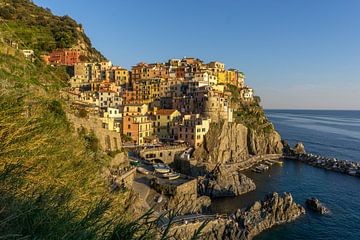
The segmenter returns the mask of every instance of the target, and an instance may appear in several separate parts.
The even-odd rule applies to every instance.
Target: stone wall
[[[98,117],[94,116],[89,116],[85,118],[76,117],[74,114],[67,114],[68,119],[73,125],[76,130],[83,128],[87,129],[89,131],[93,131],[99,140],[99,143],[102,150],[108,150],[113,151],[120,150],[122,147],[122,141],[120,133],[103,128],[103,126],[102,122]]]
[[[132,169],[119,176],[116,178],[116,182],[121,185],[124,185],[127,189],[131,189],[133,184],[133,180],[134,180],[136,172],[136,168],[132,168]]]

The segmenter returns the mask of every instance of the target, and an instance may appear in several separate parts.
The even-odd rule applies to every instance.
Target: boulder
[[[306,200],[306,206],[310,209],[314,211],[318,212],[322,214],[326,214],[329,213],[328,207],[327,209],[317,198],[312,197]]]
[[[255,190],[256,186],[254,182],[249,178],[245,175],[236,170],[234,170],[228,167],[218,166],[212,173],[210,176],[204,177],[198,177],[198,191],[200,195],[206,195],[212,198],[230,196],[236,196]]]
[[[294,152],[297,154],[304,154],[306,153],[304,145],[302,142],[300,142],[296,144],[294,148]]]

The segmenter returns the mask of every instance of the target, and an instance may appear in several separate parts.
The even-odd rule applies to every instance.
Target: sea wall
[[[310,153],[303,153],[305,154],[300,154],[284,155],[284,158],[296,160],[300,161],[315,167],[322,168],[328,170],[342,173],[354,176],[360,177],[360,163],[358,162],[346,160],[339,160],[335,158],[326,157],[312,154]]]

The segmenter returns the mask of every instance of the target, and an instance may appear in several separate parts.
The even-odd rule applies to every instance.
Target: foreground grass
[[[102,175],[102,169],[108,165],[109,156],[103,155],[88,147],[86,140],[75,133],[66,118],[62,102],[58,96],[58,90],[66,84],[66,75],[63,69],[55,69],[40,63],[31,63],[27,61],[20,55],[11,56],[0,54],[0,201],[0,239],[152,239],[157,234],[154,222],[146,218],[141,218],[136,221],[131,221],[126,211],[130,206],[132,196],[130,192],[110,192],[107,181]]]

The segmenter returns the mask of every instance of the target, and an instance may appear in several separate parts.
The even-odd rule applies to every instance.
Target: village
[[[59,65],[66,65],[71,76],[70,87],[66,90],[67,98],[98,118],[102,123],[104,129],[115,132],[119,134],[125,146],[147,146],[154,145],[184,143],[196,149],[202,144],[204,137],[208,130],[211,122],[217,122],[223,120],[233,122],[233,112],[229,103],[232,93],[228,90],[228,86],[234,86],[240,97],[245,101],[253,101],[253,90],[244,84],[245,75],[237,69],[225,69],[224,63],[215,61],[207,63],[195,58],[171,59],[164,63],[139,63],[128,70],[119,66],[114,66],[111,61],[97,62],[81,62],[81,51],[70,49],[53,50],[49,55],[43,57],[48,64]],[[111,145],[105,148],[112,149]]]
[[[198,179],[184,173],[180,168],[190,167],[193,159],[192,155],[197,148],[201,147],[212,123],[227,122],[235,122],[231,99],[236,95],[236,102],[250,103],[254,101],[253,90],[245,84],[245,75],[237,69],[226,69],[224,63],[216,61],[206,63],[196,58],[171,59],[164,63],[138,63],[129,70],[119,66],[114,66],[111,61],[87,62],[79,49],[58,49],[41,56],[45,63],[54,67],[65,67],[70,77],[68,86],[61,91],[61,96],[68,104],[67,117],[78,132],[93,133],[103,151],[115,156],[108,171],[108,178],[113,192],[122,189],[131,189],[137,193],[142,200],[144,209],[154,208],[159,212],[181,206],[183,213],[200,213],[210,205],[210,199],[206,196],[198,196]],[[33,50],[21,50],[27,59],[34,61],[35,57]],[[180,162],[182,167],[173,166]]]

